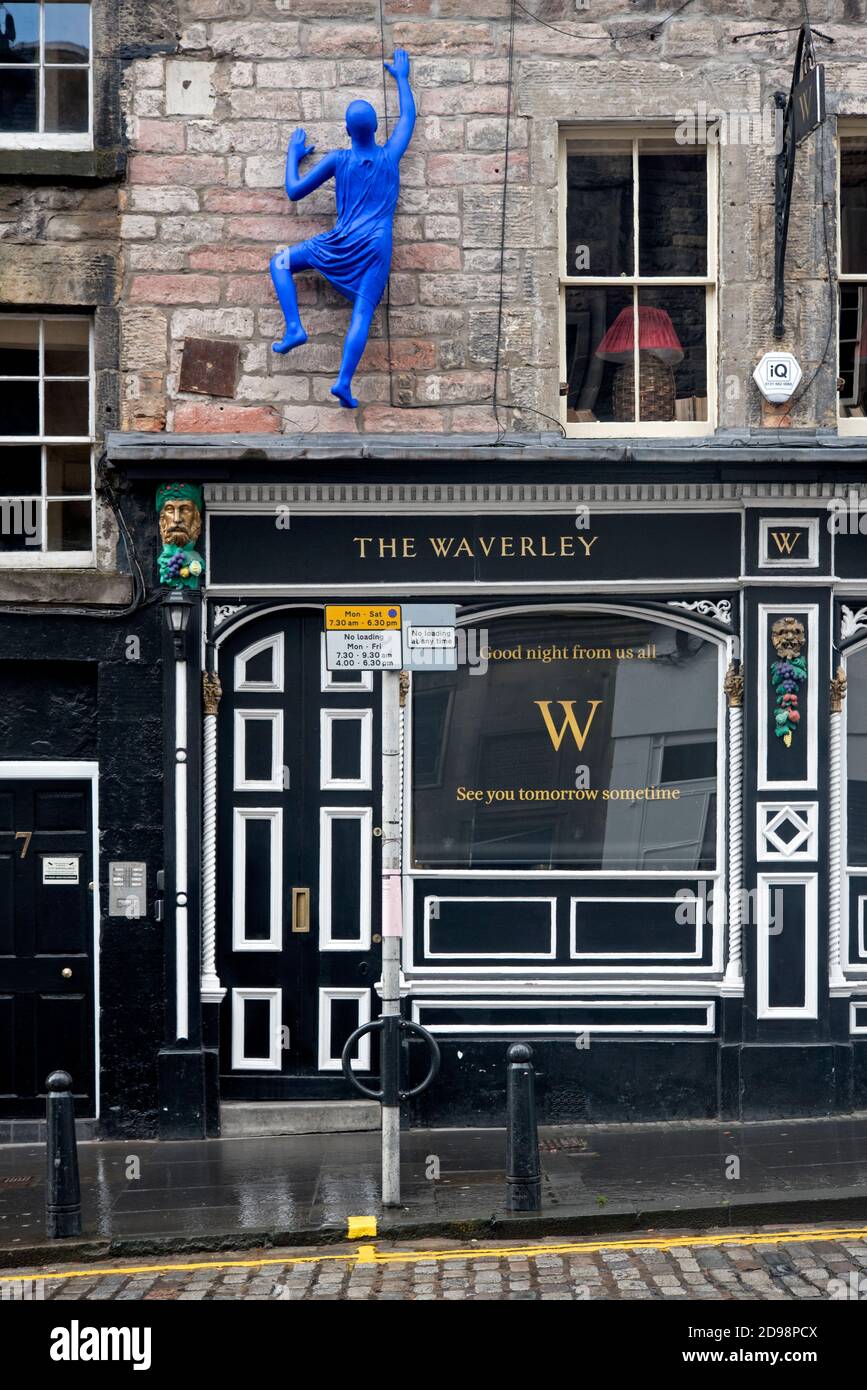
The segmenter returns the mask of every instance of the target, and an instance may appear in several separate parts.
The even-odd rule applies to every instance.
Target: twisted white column
[[[842,922],[842,886],[843,876],[842,853],[842,814],[843,796],[842,773],[843,707],[846,691],[846,674],[840,669],[831,683],[831,705],[829,743],[829,921],[828,966],[830,987],[846,984],[841,961]]]
[[[743,832],[743,695],[744,679],[739,666],[731,665],[726,674],[724,689],[728,703],[728,890],[727,894],[728,956],[724,982],[739,989],[743,987],[742,928]]]
[[[729,707],[729,861],[728,884],[728,960],[725,979],[728,984],[743,984],[742,948],[742,892],[743,858],[742,793],[743,777],[743,708]]]
[[[219,677],[205,673],[203,679],[204,718],[203,725],[203,824],[202,847],[202,940],[201,995],[203,1002],[219,1003],[225,994],[216,971],[216,814],[217,792],[217,715],[221,691]]]

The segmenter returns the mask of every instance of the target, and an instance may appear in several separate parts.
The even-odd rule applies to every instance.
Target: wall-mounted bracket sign
[[[825,88],[823,66],[817,62],[813,33],[808,21],[800,28],[790,92],[775,92],[774,98],[778,111],[782,111],[782,136],[776,157],[775,182],[775,264],[774,337],[780,339],[784,333],[785,261],[789,219],[794,176],[796,148],[823,122],[825,114]],[[833,38],[815,30],[818,37],[833,43]]]
[[[773,403],[781,403],[790,399],[802,378],[802,371],[796,358],[789,352],[767,352],[762,356],[753,373],[753,378],[765,399]]]
[[[326,667],[329,671],[356,670],[369,671],[402,669],[401,608],[397,605],[332,605],[325,608],[326,654]]]

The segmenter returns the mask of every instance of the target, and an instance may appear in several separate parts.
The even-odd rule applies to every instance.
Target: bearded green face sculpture
[[[163,548],[158,558],[158,570],[161,583],[170,587],[198,589],[205,562],[193,546],[201,532],[202,490],[194,485],[182,483],[171,483],[160,486],[156,496],[156,508],[159,514],[159,530]]]

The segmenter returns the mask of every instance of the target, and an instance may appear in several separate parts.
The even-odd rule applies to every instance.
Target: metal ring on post
[[[383,1030],[386,1020],[382,1017],[362,1025],[351,1034],[344,1045],[341,1056],[342,1070],[347,1080],[360,1092],[367,1097],[381,1101],[385,1095],[383,1089],[373,1090],[363,1085],[358,1079],[352,1069],[349,1055],[357,1040],[366,1034]],[[428,1073],[422,1082],[411,1090],[398,1092],[399,1100],[406,1100],[419,1094],[429,1086],[437,1074],[440,1066],[441,1056],[437,1042],[427,1029],[417,1023],[401,1019],[398,1024],[401,1031],[407,1031],[419,1034],[428,1044],[431,1051],[431,1061]]]
[[[400,1100],[406,1100],[419,1094],[429,1086],[438,1072],[441,1058],[440,1050],[436,1041],[429,1031],[420,1024],[406,1020],[401,1020],[401,1029],[420,1034],[424,1041],[428,1042],[431,1052],[431,1061],[428,1073],[424,1080],[418,1085],[409,1091],[399,1091]]]
[[[381,1018],[366,1023],[355,1030],[348,1038],[342,1050],[341,1059],[342,1069],[346,1078],[356,1089],[369,1098],[381,1101],[385,1092],[381,1089],[375,1091],[362,1085],[355,1075],[352,1069],[349,1054],[357,1040],[368,1032],[380,1031],[384,1028],[385,1020]]]

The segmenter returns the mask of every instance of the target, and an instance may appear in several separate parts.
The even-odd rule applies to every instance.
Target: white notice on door
[[[79,884],[79,856],[58,857],[44,856],[42,860],[42,884]]]

